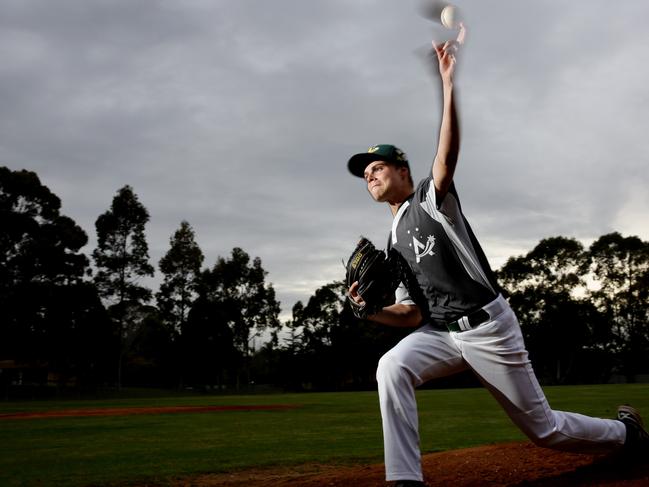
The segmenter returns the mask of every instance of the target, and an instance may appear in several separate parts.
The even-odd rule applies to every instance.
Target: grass
[[[253,467],[307,463],[343,463],[380,462],[382,458],[382,438],[376,392],[347,393],[286,394],[263,396],[219,396],[163,397],[92,401],[40,401],[21,403],[0,403],[0,414],[14,412],[109,407],[205,406],[265,404],[299,404],[298,409],[263,411],[231,411],[102,417],[0,420],[0,444],[4,447],[0,459],[0,486],[66,486],[103,485],[125,482],[163,481],[175,477],[211,472],[221,472]],[[418,392],[422,449],[428,452],[525,439],[483,388],[457,390],[423,390]],[[628,402],[649,413],[649,385],[607,385],[603,386],[549,387],[545,391],[553,407],[601,417],[612,417],[618,402]]]

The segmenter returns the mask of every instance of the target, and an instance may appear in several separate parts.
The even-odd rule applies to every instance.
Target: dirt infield
[[[114,408],[101,408],[93,409],[89,408],[56,410],[0,414],[0,420],[5,419],[27,419],[71,417],[110,416],[135,415],[160,414],[187,413],[202,413],[222,411],[263,411],[295,409],[300,405],[288,404],[276,404],[274,405],[240,405],[218,406],[188,406],[136,407]]]
[[[509,443],[424,455],[423,462],[426,483],[432,487],[468,487],[489,486],[526,487],[645,486],[649,485],[649,463],[642,465],[626,465],[618,459],[565,453],[539,448],[527,443]],[[175,487],[260,487],[264,486],[305,487],[366,487],[385,486],[383,464],[343,467],[320,465],[308,465],[291,468],[256,469],[227,474],[216,474],[180,479],[171,484]]]

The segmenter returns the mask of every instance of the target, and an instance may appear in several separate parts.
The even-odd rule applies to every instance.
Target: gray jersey
[[[441,204],[437,204],[432,176],[420,181],[412,196],[402,204],[394,218],[389,243],[408,262],[425,303],[417,303],[428,307],[422,311],[435,324],[441,326],[481,307],[496,298],[498,286],[492,271],[480,246],[462,212],[459,199],[453,184]],[[410,298],[402,287],[397,293],[397,302],[407,303]],[[416,301],[413,290],[409,289],[410,293]]]

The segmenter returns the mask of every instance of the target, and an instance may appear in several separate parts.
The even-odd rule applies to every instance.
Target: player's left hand
[[[349,296],[358,306],[362,307],[366,304],[362,297],[358,294],[359,282],[355,281],[350,287],[348,291]]]
[[[394,303],[394,293],[399,283],[398,274],[395,270],[392,262],[382,250],[378,250],[368,239],[361,237],[346,264],[346,272],[345,281],[348,287],[348,298],[350,302],[352,311],[357,318],[365,319],[375,314],[386,306]]]

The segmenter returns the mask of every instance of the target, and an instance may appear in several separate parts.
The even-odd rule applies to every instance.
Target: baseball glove
[[[359,284],[357,291],[365,303],[363,306],[358,305],[349,295],[348,297],[353,312],[356,317],[364,319],[378,312],[384,307],[394,303],[394,292],[399,282],[398,271],[395,267],[392,259],[387,258],[384,252],[378,249],[367,239],[362,236],[346,265],[346,284],[348,289],[357,280]]]

